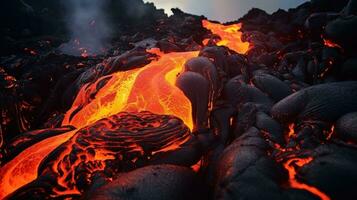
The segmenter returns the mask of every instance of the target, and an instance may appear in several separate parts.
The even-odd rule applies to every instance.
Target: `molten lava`
[[[67,133],[49,138],[33,145],[22,152],[12,160],[3,166],[0,170],[0,199],[2,199],[9,194],[13,192],[17,189],[30,182],[36,179],[38,175],[38,168],[42,160],[51,152],[60,145],[68,140],[76,131],[72,131]]]
[[[142,68],[133,69],[128,71],[121,71],[101,78],[93,83],[88,83],[81,88],[71,108],[66,114],[62,124],[76,126],[76,130],[46,139],[31,146],[22,152],[0,169],[0,199],[1,199],[23,186],[38,178],[38,169],[40,165],[48,155],[61,145],[69,141],[76,133],[80,129],[88,126],[100,120],[122,112],[134,112],[149,111],[155,114],[164,115],[173,115],[180,119],[192,130],[194,126],[192,118],[192,110],[190,101],[179,88],[175,86],[177,76],[183,69],[184,63],[191,58],[198,56],[198,51],[190,52],[172,53],[164,54],[154,50],[150,53],[157,53],[160,57],[157,61],[153,61],[149,64]],[[241,40],[242,33],[240,32],[241,24],[235,24],[226,26],[219,24],[210,23],[209,21],[203,20],[203,25],[221,38],[217,45],[223,45],[239,53],[247,53],[250,44]],[[178,144],[168,143],[152,154],[170,150],[177,148]],[[113,157],[106,157],[99,153],[94,159],[110,159]],[[67,186],[68,182],[61,185]]]
[[[242,39],[242,32],[240,31],[242,27],[241,23],[229,25],[224,25],[216,23],[213,23],[207,20],[203,20],[202,23],[203,27],[204,27],[209,30],[214,34],[219,36],[222,39],[216,44],[219,46],[225,46],[241,54],[246,54],[249,49],[250,44],[247,42],[243,42]],[[207,44],[207,39],[203,42]]]
[[[115,73],[107,77],[103,77],[93,84],[86,85],[82,87],[70,110],[67,113],[62,125],[72,125],[78,128],[82,128],[99,120],[110,116],[120,112],[134,112],[149,111],[158,114],[174,115],[183,120],[188,127],[192,130],[193,126],[191,102],[180,89],[175,86],[176,78],[179,73],[183,70],[184,63],[189,59],[198,56],[198,52],[185,52],[181,53],[173,53],[163,54],[160,59],[149,64],[142,68],[121,72]],[[110,80],[96,93],[95,97],[88,102],[90,97],[89,93],[96,90],[101,81],[108,78]]]
[[[183,69],[184,63],[189,59],[198,56],[198,52],[185,52],[181,53],[174,53],[162,54],[160,59],[151,63],[145,67],[122,72],[118,72],[106,77],[103,77],[94,83],[87,84],[82,87],[74,102],[72,107],[67,113],[62,125],[72,125],[79,129],[89,125],[99,120],[124,111],[133,112],[149,111],[158,114],[163,114],[176,116],[184,121],[185,124],[192,130],[193,126],[192,111],[190,100],[186,97],[180,89],[175,86],[176,77]],[[28,148],[0,169],[0,199],[13,191],[37,178],[37,169],[43,159],[57,147],[72,137],[75,132],[74,131],[50,138],[49,138]],[[98,92],[94,98],[90,99],[87,94],[96,89],[101,80],[110,79]],[[81,108],[78,112],[79,107]]]
[[[313,159],[312,157],[307,157],[309,158],[294,158],[290,159],[285,163],[284,164],[285,169],[289,170],[288,171],[289,177],[289,183],[290,187],[297,189],[300,189],[308,191],[317,196],[322,200],[330,200],[330,197],[325,194],[318,189],[312,186],[302,183],[299,182],[296,178],[296,168],[298,167],[302,167],[305,165],[310,163]]]

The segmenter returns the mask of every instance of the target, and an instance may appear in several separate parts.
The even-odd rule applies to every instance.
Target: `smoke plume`
[[[111,31],[107,17],[104,11],[106,6],[108,5],[109,0],[64,0],[66,11],[68,13],[66,21],[68,30],[70,34],[70,41],[60,46],[60,50],[64,53],[72,55],[80,55],[85,57],[89,55],[94,55],[103,53],[111,35]]]

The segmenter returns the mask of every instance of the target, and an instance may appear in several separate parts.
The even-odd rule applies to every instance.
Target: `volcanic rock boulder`
[[[355,0],[350,0],[346,6],[342,11],[343,14],[346,15],[357,15],[357,1]]]
[[[253,82],[255,86],[265,93],[269,95],[269,97],[270,97],[276,101],[278,101],[284,98],[292,93],[292,92],[289,86],[279,79],[274,76],[267,74],[262,73],[255,75],[253,78]]]
[[[357,42],[355,37],[357,34],[357,16],[351,15],[347,16],[341,17],[327,24],[325,31],[326,37],[331,40],[343,47],[347,49],[356,49]]]
[[[330,83],[313,86],[307,88],[293,94],[285,98],[273,106],[271,110],[272,116],[280,121],[286,121],[290,122],[298,119],[303,121],[316,120],[320,121],[333,122],[343,115],[357,110],[357,82],[339,82],[335,83]]]
[[[340,16],[338,13],[330,13],[322,12],[320,13],[314,13],[309,16],[305,23],[305,26],[309,31],[312,37],[316,39],[321,37],[321,33],[328,22],[335,19]]]
[[[197,57],[187,61],[185,64],[185,71],[190,71],[198,73],[205,77],[210,84],[210,89],[209,100],[212,104],[217,95],[218,91],[218,76],[216,68],[214,65],[208,58],[204,57]]]
[[[352,200],[357,198],[357,194],[353,186],[357,185],[357,172],[355,169],[357,162],[357,153],[356,149],[352,148],[348,148],[331,144],[326,144],[319,147],[313,150],[312,153],[314,160],[310,163],[299,170],[298,173],[299,177],[306,183],[314,186],[325,192],[329,195],[331,199],[339,199]]]
[[[93,189],[92,191],[85,195],[85,199],[98,200],[106,199],[109,200],[144,200],[148,199],[163,200],[169,199],[178,200],[188,200],[207,199],[207,193],[203,191],[204,186],[200,181],[198,177],[193,171],[188,168],[171,165],[154,165],[138,169],[122,175],[115,179],[111,182],[101,187]]]
[[[234,106],[239,106],[249,102],[255,103],[261,107],[265,110],[269,110],[273,104],[273,101],[265,94],[260,90],[257,88],[253,86],[240,81],[240,76],[238,76],[234,78],[228,81],[229,82],[225,85],[223,93],[225,97],[228,101],[230,103]]]
[[[269,148],[268,144],[261,136],[258,129],[252,127],[248,131],[238,138],[224,150],[218,163],[216,176],[215,199],[281,199],[281,191],[278,183],[284,178],[282,170],[272,159],[267,156],[267,152]]]
[[[193,110],[192,111],[192,115],[194,122],[194,126],[195,124],[194,130],[204,129],[208,127],[208,116],[209,94],[212,94],[210,83],[204,76],[200,74],[195,72],[188,71],[180,74],[177,78],[176,82],[176,86],[181,89],[186,96],[191,102]]]
[[[257,112],[256,115],[256,124],[255,122],[256,127],[260,129],[262,131],[266,132],[267,137],[269,137],[269,139],[277,143],[282,144],[284,143],[284,135],[283,130],[280,124],[269,116],[269,115],[263,112]]]
[[[320,12],[332,11],[339,12],[343,7],[344,9],[345,5],[350,1],[348,0],[342,0],[338,1],[332,0],[311,0],[312,5],[313,9]]]
[[[353,112],[355,113],[350,113],[343,116],[336,122],[336,129],[337,137],[341,138],[347,141],[357,142],[357,112]]]
[[[348,59],[343,63],[341,73],[341,77],[342,77],[346,80],[357,80],[357,58],[355,57],[353,58]]]
[[[143,49],[137,48],[139,49],[135,49],[126,52],[121,55],[117,56],[107,59],[103,75],[106,75],[111,74],[118,71],[122,71],[131,69],[143,67],[144,66],[151,62],[155,57],[155,55],[148,53],[142,48]]]

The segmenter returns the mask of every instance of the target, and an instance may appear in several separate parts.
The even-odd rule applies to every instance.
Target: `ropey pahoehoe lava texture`
[[[106,31],[106,45],[99,49],[88,49],[99,46],[88,40],[81,40],[81,34],[73,35],[73,30],[66,30],[68,24],[75,25],[65,13],[69,6],[48,1],[30,1],[1,2],[3,10],[12,18],[1,25],[0,74],[0,199],[218,199],[294,199],[356,200],[357,166],[357,55],[356,37],[357,0],[312,0],[293,9],[277,11],[271,14],[259,9],[253,9],[240,19],[224,24],[186,13],[178,9],[172,9],[173,15],[168,16],[151,3],[145,3],[141,0],[125,1],[104,1],[97,7],[89,2],[74,4],[82,7],[73,11],[83,10],[88,3],[93,10],[83,17],[78,13],[76,20],[85,20],[78,29],[98,31],[94,35],[100,34],[103,19],[111,32]],[[63,51],[64,43],[69,51]],[[101,15],[99,20],[95,20],[96,15]]]

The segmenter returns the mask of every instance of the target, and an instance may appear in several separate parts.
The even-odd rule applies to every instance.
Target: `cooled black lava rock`
[[[283,169],[273,158],[268,156],[268,152],[270,147],[257,128],[251,127],[247,132],[232,142],[229,146],[225,148],[216,167],[216,175],[214,199],[226,200],[241,199],[257,200],[266,199],[275,199],[280,200],[293,199],[316,199],[314,196],[302,190],[287,189],[283,187],[284,182],[287,178],[286,174]]]
[[[342,11],[343,14],[346,15],[357,15],[357,1],[355,0],[350,0],[346,6]]]
[[[204,129],[208,127],[208,112],[209,98],[209,94],[212,93],[209,81],[205,77],[198,73],[189,71],[180,74],[177,78],[176,82],[176,86],[181,89],[191,102],[192,106],[192,114],[195,126],[194,130]]]
[[[293,94],[285,98],[273,106],[271,110],[271,113],[273,117],[281,121],[294,121],[295,119],[304,120],[313,120],[333,122],[343,115],[350,112],[357,111],[357,82],[351,82],[342,82],[322,84],[309,87]]]
[[[188,71],[197,73],[201,75],[205,78],[206,78],[210,85],[209,94],[209,101],[213,103],[215,99],[218,95],[217,93],[219,92],[218,84],[220,80],[219,79],[218,73],[216,68],[214,65],[208,58],[204,57],[197,57],[189,60],[185,63],[185,66],[184,71]]]
[[[267,114],[263,112],[258,112],[256,115],[256,127],[260,129],[261,131],[265,131],[268,138],[276,143],[283,144],[284,142],[284,136],[283,129],[279,123],[273,119]]]
[[[243,134],[244,133],[251,127],[255,124],[256,120],[256,114],[258,111],[258,110],[257,106],[253,103],[246,103],[244,104],[238,108],[239,110],[237,117],[234,129],[234,137],[236,138]]]
[[[255,86],[265,93],[270,97],[276,101],[278,101],[284,98],[292,93],[292,91],[289,86],[279,79],[274,76],[267,74],[260,73],[260,74],[255,75],[253,78],[253,82]]]
[[[343,63],[341,73],[341,77],[346,80],[357,80],[357,58],[354,57],[347,60]]]
[[[206,199],[207,192],[204,192],[204,185],[193,171],[188,168],[171,165],[156,165],[152,166],[147,166],[122,175],[102,187],[96,188],[86,194],[84,199],[96,200],[100,200],[104,199],[109,200],[148,200],[146,199],[165,200],[169,199],[176,200],[189,200]]]
[[[321,37],[321,33],[328,22],[335,19],[340,16],[338,13],[333,13],[322,12],[318,13],[314,13],[309,16],[305,23],[305,27],[309,30],[309,32],[314,39],[317,39]]]
[[[346,4],[347,4],[349,0],[337,0],[339,1],[333,0],[311,0],[312,5],[313,9],[319,12],[323,12],[330,11],[338,12],[343,8],[344,8]]]
[[[357,112],[353,112],[355,113],[350,113],[343,116],[336,122],[336,129],[337,137],[341,138],[345,140],[350,141],[357,142]]]
[[[325,33],[327,38],[331,40],[345,48],[355,50],[357,45],[356,34],[357,36],[357,16],[351,15],[347,16],[341,17],[331,22],[326,26]]]
[[[298,171],[298,175],[304,183],[315,186],[316,187],[327,194],[331,199],[342,200],[353,200],[357,198],[357,194],[355,190],[355,186],[357,185],[357,173],[356,169],[357,161],[357,153],[356,149],[333,145],[322,145],[314,150],[312,154],[314,159],[307,165],[306,165]]]
[[[269,97],[260,90],[257,88],[251,85],[245,83],[239,80],[241,78],[238,76],[228,81],[224,88],[223,94],[228,101],[230,103],[234,106],[239,106],[245,103],[252,102],[264,108],[270,110],[268,109],[272,106],[273,102]]]

